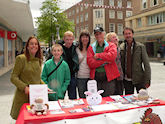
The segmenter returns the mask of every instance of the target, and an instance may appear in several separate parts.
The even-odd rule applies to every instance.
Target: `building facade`
[[[66,14],[68,19],[72,21],[75,25],[75,36],[77,40],[79,36],[81,31],[85,29],[87,29],[90,33],[93,40],[94,40],[93,29],[97,26],[102,26],[106,33],[111,32],[116,32],[122,39],[122,34],[123,28],[125,25],[124,21],[126,16],[127,17],[128,17],[132,15],[132,4],[131,0],[83,0],[78,3],[70,8],[64,11]]]
[[[28,1],[26,2],[19,2],[8,0],[1,0],[0,3],[0,76],[8,71],[13,68],[14,63],[16,54],[21,51],[23,47],[23,43],[26,42],[29,36],[33,35],[33,31],[34,29],[32,17]],[[13,34],[12,34],[10,38],[9,34],[11,32],[16,32],[17,35]]]
[[[126,18],[125,21],[127,27],[131,27],[134,29],[135,33],[134,35],[136,40],[140,42],[143,42],[146,46],[148,54],[151,57],[156,57],[158,52],[160,51],[162,59],[165,55],[165,0],[132,0],[133,14],[133,16]]]

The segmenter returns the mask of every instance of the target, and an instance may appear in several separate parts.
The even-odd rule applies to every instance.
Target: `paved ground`
[[[10,112],[13,96],[15,88],[15,86],[14,85],[10,83],[10,75],[11,71],[10,71],[4,75],[0,77],[0,116],[0,124],[14,124],[14,122],[11,118],[10,116]],[[155,98],[159,98],[163,100],[165,100],[164,91],[165,93],[165,66],[161,63],[152,62],[151,64],[152,74],[152,81],[151,86],[148,90],[149,94]]]

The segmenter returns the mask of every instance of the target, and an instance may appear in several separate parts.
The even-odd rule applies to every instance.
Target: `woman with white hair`
[[[117,53],[116,62],[120,75],[116,80],[116,84],[115,82],[116,86],[115,91],[115,95],[123,95],[123,91],[124,87],[123,82],[123,73],[121,65],[120,54],[120,49],[118,45],[119,39],[116,33],[115,32],[111,32],[106,35],[106,40],[107,42],[111,42],[115,44],[117,47]]]

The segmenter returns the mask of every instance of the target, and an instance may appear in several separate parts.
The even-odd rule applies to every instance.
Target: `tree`
[[[59,1],[57,0],[46,0],[42,3],[42,7],[40,8],[41,14],[41,16],[37,18],[36,24],[38,25],[37,36],[40,40],[45,41],[47,44],[49,41],[49,45],[53,45],[51,44],[52,38],[52,36],[56,36],[55,34],[57,33],[56,26],[59,25],[60,27],[60,32],[59,30],[60,37],[63,37],[64,32],[68,30],[74,31],[73,30],[73,28],[74,24],[68,20],[67,19],[64,13],[62,12],[61,11],[57,4],[58,4]]]

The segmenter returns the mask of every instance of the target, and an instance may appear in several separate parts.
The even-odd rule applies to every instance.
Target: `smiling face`
[[[54,57],[55,62],[56,60],[60,60],[60,57],[62,54],[63,53],[62,48],[59,44],[57,44],[53,46],[52,49],[52,54]]]
[[[71,47],[74,40],[74,37],[72,36],[66,36],[64,37],[65,47],[70,48]]]
[[[81,40],[83,45],[86,46],[87,46],[87,45],[89,41],[89,36],[85,35],[83,35],[82,37],[81,35]]]
[[[110,42],[114,43],[117,47],[118,44],[118,39],[116,35],[112,35],[110,39]]]
[[[94,34],[96,39],[98,43],[103,43],[104,41],[104,32],[97,32]]]
[[[35,56],[37,52],[39,47],[38,48],[38,43],[37,39],[33,38],[29,41],[27,48],[30,54],[33,54],[31,55]]]
[[[124,36],[125,40],[129,43],[132,43],[133,39],[133,32],[130,30],[126,29],[125,31],[124,29]]]

